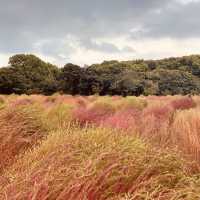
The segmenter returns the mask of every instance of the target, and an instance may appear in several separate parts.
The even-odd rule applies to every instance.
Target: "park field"
[[[51,96],[35,95],[0,95],[0,200],[132,200],[200,200],[200,97],[196,96],[143,96],[137,97],[103,96],[75,96],[55,94]]]

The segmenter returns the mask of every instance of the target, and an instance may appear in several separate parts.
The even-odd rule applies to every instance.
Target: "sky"
[[[85,64],[99,63],[105,60],[122,60],[145,59],[155,59],[174,56],[180,56],[194,54],[200,54],[200,0],[0,0],[0,66],[7,66],[9,56],[21,53],[34,54],[46,61],[62,66],[69,62],[83,66]]]

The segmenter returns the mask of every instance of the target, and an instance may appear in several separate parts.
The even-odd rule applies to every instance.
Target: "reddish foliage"
[[[179,109],[181,110],[188,109],[196,107],[196,103],[194,101],[191,97],[182,97],[184,98],[177,99],[172,101],[171,104],[174,109]]]
[[[11,103],[11,104],[13,107],[18,106],[25,106],[30,105],[36,102],[32,99],[28,98],[24,98],[22,99],[18,99],[12,102]]]
[[[164,106],[156,106],[146,107],[148,108],[144,109],[143,114],[144,117],[147,116],[153,115],[156,119],[160,120],[164,120],[168,119],[173,112],[173,108],[171,106],[167,105],[162,105]]]
[[[121,129],[128,130],[126,129],[131,129],[137,131],[138,123],[141,116],[140,117],[141,113],[139,110],[135,109],[130,109],[132,110],[120,111],[109,117],[103,122],[103,125],[108,127]]]
[[[76,120],[82,125],[89,123],[93,123],[98,125],[108,117],[112,115],[112,111],[111,113],[110,110],[99,108],[94,107],[92,108],[80,107],[76,109],[75,109],[72,114],[75,120]]]
[[[144,137],[148,139],[155,140],[161,145],[166,143],[168,139],[169,129],[170,124],[173,119],[173,108],[169,106],[164,105],[162,106],[157,106],[149,107],[144,110],[142,114],[140,126],[139,125],[140,134]]]

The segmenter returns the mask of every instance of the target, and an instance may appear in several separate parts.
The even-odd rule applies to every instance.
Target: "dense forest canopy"
[[[156,60],[142,60],[122,61],[120,62],[116,60],[110,61],[105,61],[100,64],[94,64],[83,68],[77,65],[69,63],[61,68],[43,61],[39,58],[33,55],[18,54],[10,57],[8,66],[0,68],[0,93],[5,94],[9,94],[13,93],[20,94],[41,94],[50,95],[57,92],[75,95],[77,94],[86,95],[91,95],[95,94],[102,95],[121,95],[125,96],[129,95],[133,95],[137,96],[142,95],[152,95],[199,94],[200,92],[200,55],[194,55],[181,57]]]

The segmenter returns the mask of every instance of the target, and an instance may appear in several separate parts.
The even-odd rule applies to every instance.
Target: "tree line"
[[[122,61],[120,62],[116,60],[106,61],[100,64],[94,64],[90,66],[82,67],[69,63],[60,68],[44,61],[34,55],[28,54],[20,54],[10,57],[8,66],[0,68],[0,94],[10,94],[14,93],[19,94],[41,94],[50,95],[57,92],[74,95],[91,95],[95,94],[102,95],[120,95],[125,96],[132,95],[136,96],[143,95],[171,95],[180,94],[184,95],[191,94],[200,94],[200,55],[196,55],[156,60],[142,60]]]

